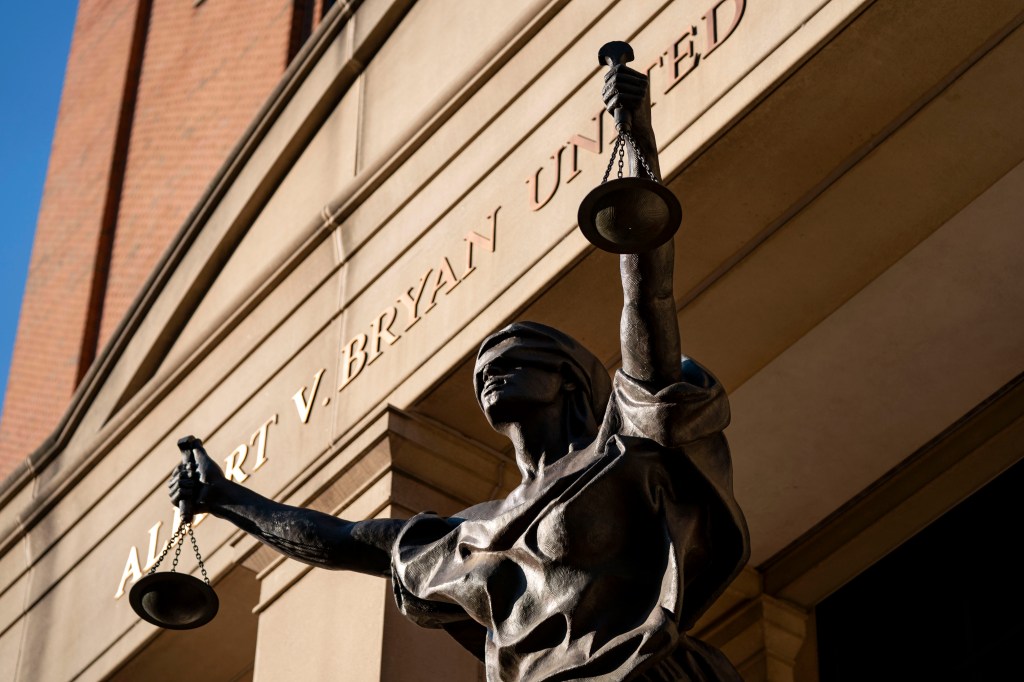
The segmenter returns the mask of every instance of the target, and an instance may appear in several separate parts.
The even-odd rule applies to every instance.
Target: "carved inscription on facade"
[[[438,262],[427,268],[414,284],[397,295],[394,305],[389,306],[367,323],[368,331],[360,333],[341,347],[339,391],[346,389],[363,370],[382,356],[387,349],[408,334],[414,326],[478,269],[481,254],[495,252],[498,234],[499,205],[486,218],[482,227],[469,230],[464,237],[460,257],[442,256]],[[247,481],[270,460],[268,456],[271,427],[278,424],[281,417],[275,412],[260,423],[249,437],[235,447],[222,461],[225,476],[241,485]],[[175,508],[166,540],[160,541],[162,522],[155,523],[148,531],[145,560],[141,562],[138,547],[131,546],[113,598],[118,599],[124,595],[128,586],[138,580],[154,565],[181,522],[179,511]],[[309,424],[327,368],[320,368],[313,373],[309,385],[300,386],[289,398],[300,427]],[[193,525],[201,524],[206,515],[198,514]],[[320,404],[325,407],[330,403],[330,396],[324,396]]]
[[[668,44],[658,58],[642,69],[650,77],[652,106],[681,83],[713,52],[734,33],[745,12],[747,0],[715,0],[697,23],[688,27]],[[581,151],[598,158],[603,163],[602,159],[606,112],[603,108],[591,117],[587,133],[574,134],[550,154],[547,161],[526,177],[528,206],[533,211],[538,211],[550,202],[560,187],[572,181],[582,172],[580,167]],[[565,163],[569,166],[567,174],[562,171]]]
[[[425,270],[415,283],[397,294],[395,302],[370,320],[366,326],[369,330],[357,334],[342,346],[341,355],[339,391],[344,390],[364,369],[382,356],[388,348],[404,337],[421,319],[441,302],[442,296],[450,294],[476,270],[480,253],[494,253],[496,248],[498,216],[501,207],[497,206],[486,218],[480,231],[469,230],[464,237],[463,257],[454,267],[447,254]]]
[[[467,231],[459,254],[455,249],[427,266],[425,270],[376,315],[365,321],[364,328],[341,346],[338,391],[347,389],[358,376],[410,333],[418,322],[472,275],[480,263],[481,253],[494,254],[497,246],[499,205],[485,219],[481,227]],[[746,0],[714,0],[698,22],[685,28],[663,51],[659,57],[643,69],[651,79],[652,105],[678,86],[733,34],[745,13]],[[580,175],[582,158],[599,159],[603,154],[606,112],[602,109],[590,117],[586,132],[573,134],[553,151],[545,162],[526,178],[528,208],[537,212],[548,204],[560,188]],[[225,475],[240,484],[267,464],[271,426],[279,424],[279,413],[274,413],[257,425],[252,433],[223,459]],[[167,539],[160,543],[162,521],[149,528],[144,562],[136,546],[131,546],[114,597],[121,598],[129,582],[133,583],[152,567],[180,523],[180,516],[175,508]],[[301,386],[290,398],[299,426],[308,424],[315,407],[326,367],[313,372],[309,385]],[[328,394],[320,403],[324,408],[331,402]],[[197,515],[195,525],[201,523],[205,515]]]

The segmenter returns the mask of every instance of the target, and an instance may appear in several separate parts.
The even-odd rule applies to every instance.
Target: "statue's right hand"
[[[172,472],[168,485],[171,501],[174,506],[178,506],[181,500],[190,500],[193,513],[209,513],[211,505],[227,482],[222,470],[197,440],[197,444],[192,451],[193,455],[188,464],[179,464]]]

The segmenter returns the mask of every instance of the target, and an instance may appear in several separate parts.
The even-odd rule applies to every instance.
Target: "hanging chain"
[[[179,530],[177,543],[175,549],[174,558],[172,564],[171,572],[175,572],[180,556],[185,534],[183,531],[186,525],[191,525],[189,524],[183,524]]]
[[[628,131],[621,131],[615,140],[607,168],[602,179],[602,184],[606,183],[613,167],[618,159],[617,178],[622,179],[624,174],[626,143],[632,148],[636,159],[642,169],[651,180],[660,184],[657,178],[643,155],[640,151],[633,136]]]
[[[170,539],[165,545],[157,560],[148,572],[148,574],[153,574],[165,558],[172,546],[176,546],[175,558],[172,567],[176,567],[180,553],[180,549],[184,539],[183,525],[180,525]]]
[[[620,150],[620,145],[622,142],[622,136],[616,136],[614,144],[608,164],[602,179],[602,184],[606,183],[610,174],[612,168],[614,164],[617,154]],[[620,164],[619,177],[622,177],[621,165]]]
[[[154,574],[173,546],[175,549],[170,573],[176,572],[182,548],[186,534],[188,535],[204,580],[208,586],[210,583],[207,572],[196,541],[191,521],[180,524],[177,529],[165,546],[157,560],[148,572],[148,574]]]
[[[200,569],[204,580],[208,586],[210,583],[204,563],[200,553],[198,547],[193,531],[191,523],[188,523],[188,534]],[[179,550],[180,548],[180,542],[179,544]]]
[[[642,153],[640,151],[633,136],[628,132],[623,132],[622,134],[633,150],[636,158],[641,167],[652,181],[658,182],[658,180],[651,169]],[[621,160],[620,162],[620,169],[621,167]]]

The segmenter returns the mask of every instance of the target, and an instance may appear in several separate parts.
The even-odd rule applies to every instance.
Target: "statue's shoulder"
[[[484,520],[493,518],[503,512],[506,507],[506,499],[499,499],[479,503],[459,512],[454,516],[460,519],[467,520]]]

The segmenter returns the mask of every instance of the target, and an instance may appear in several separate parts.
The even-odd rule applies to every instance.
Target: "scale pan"
[[[133,610],[143,619],[162,628],[176,630],[192,629],[204,625],[214,618],[218,611],[219,601],[213,589],[202,580],[190,575],[174,572],[149,574],[138,581],[129,591],[129,601]]]
[[[599,185],[589,192],[580,205],[578,213],[578,224],[585,237],[598,248],[614,253],[641,253],[652,250],[671,239],[679,227],[681,220],[681,208],[678,200],[668,188],[649,179],[638,177],[627,177],[612,180]]]

